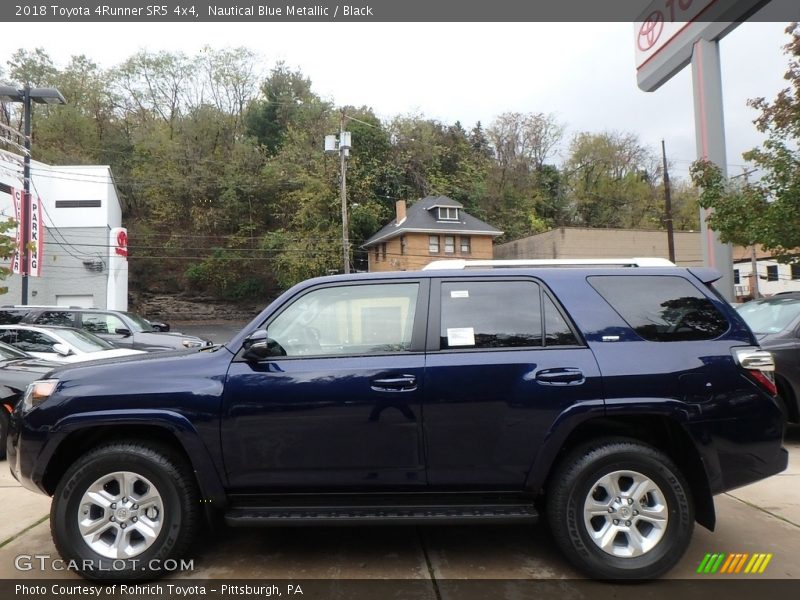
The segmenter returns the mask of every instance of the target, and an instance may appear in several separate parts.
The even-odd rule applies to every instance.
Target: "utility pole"
[[[673,219],[671,201],[671,192],[667,161],[665,147],[665,142],[662,138],[663,175],[664,181],[665,209],[665,218],[667,229],[668,253],[670,261],[674,263],[675,257]]]
[[[25,84],[23,91],[23,98],[24,142],[25,147],[23,171],[23,193],[21,207],[21,237],[20,260],[21,282],[21,305],[28,305],[29,263],[29,253],[28,249],[29,241],[30,216],[31,204],[30,200],[31,158],[31,114],[32,110],[30,88],[29,84]]]
[[[349,155],[349,150],[351,146],[351,133],[344,130],[344,126],[346,118],[345,109],[341,110],[339,139],[337,140],[335,135],[329,135],[325,137],[325,152],[332,152],[338,151],[340,155],[340,190],[342,222],[342,252],[343,272],[346,274],[350,273],[349,223],[348,217],[346,179],[347,167],[346,159]]]
[[[340,152],[340,169],[341,177],[340,186],[342,221],[343,266],[343,273],[350,274],[349,226],[347,204],[346,181],[347,164],[346,159],[349,153],[349,141],[350,133],[344,131],[345,115],[344,108],[341,112],[340,123],[339,150]],[[347,133],[347,145],[344,145],[345,135]]]

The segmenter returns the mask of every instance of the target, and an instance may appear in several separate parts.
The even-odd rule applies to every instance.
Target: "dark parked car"
[[[0,308],[0,315],[5,312],[5,318],[0,317],[1,322],[64,326],[83,329],[100,337],[118,347],[149,351],[159,351],[201,347],[212,343],[196,336],[173,332],[165,332],[170,328],[167,324],[158,322],[158,329],[149,321],[133,313],[122,311],[102,309],[91,309],[75,307],[24,307],[16,306]]]
[[[712,270],[670,267],[470,268],[333,276],[303,282],[279,297],[227,344],[185,353],[156,354],[110,362],[64,367],[47,380],[33,383],[13,413],[8,450],[12,473],[25,487],[52,496],[51,529],[58,552],[85,577],[123,579],[154,578],[166,558],[185,557],[203,516],[219,514],[233,527],[342,524],[533,523],[543,513],[561,550],[585,573],[596,578],[653,578],[665,573],[681,558],[691,539],[695,521],[713,531],[715,521],[714,495],[785,470],[789,453],[782,447],[784,421],[772,378],[773,363],[739,315],[709,287],[719,275]]]
[[[0,460],[6,457],[6,445],[9,422],[9,416],[31,382],[41,378],[60,365],[33,357],[26,353],[6,344],[0,342]]]
[[[783,293],[767,298],[753,300],[736,307],[739,313],[754,332],[762,348],[769,351],[774,357],[776,368],[775,376],[778,393],[783,405],[788,421],[796,423],[800,422],[800,292]]]

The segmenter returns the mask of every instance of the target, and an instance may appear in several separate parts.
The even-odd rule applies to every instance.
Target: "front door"
[[[335,490],[354,490],[360,488],[414,488],[426,484],[421,429],[421,402],[424,372],[424,341],[428,294],[427,280],[411,280],[354,282],[321,286],[302,293],[264,323],[268,333],[273,356],[257,361],[243,359],[241,352],[231,364],[225,388],[222,428],[222,439],[226,468],[232,488]]]

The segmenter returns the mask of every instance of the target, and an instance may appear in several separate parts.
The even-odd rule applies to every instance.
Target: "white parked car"
[[[74,328],[49,326],[45,327],[30,325],[17,324],[0,326],[0,341],[15,347],[35,357],[61,363],[70,363],[140,354],[142,351],[124,348],[116,348],[104,340],[88,332]]]

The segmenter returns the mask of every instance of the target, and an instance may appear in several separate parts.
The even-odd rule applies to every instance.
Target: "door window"
[[[101,334],[115,334],[117,329],[128,329],[123,321],[118,317],[112,314],[104,313],[90,313],[82,315],[82,319],[83,329],[92,333]]]
[[[57,341],[42,333],[26,330],[18,330],[15,346],[20,349],[27,352],[32,352],[51,353],[56,351],[52,348]]]
[[[75,316],[73,312],[63,311],[45,311],[36,319],[36,323],[46,325],[67,326],[74,327],[75,320]]]
[[[419,284],[415,283],[380,284],[354,285],[317,289],[302,296],[276,317],[268,326],[268,332],[276,354],[285,356],[370,354],[384,352],[401,352],[410,351]]]
[[[443,282],[441,288],[441,322],[440,349],[498,348],[543,346],[539,285],[529,281],[477,281],[473,282]]]

